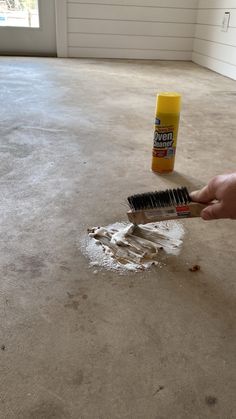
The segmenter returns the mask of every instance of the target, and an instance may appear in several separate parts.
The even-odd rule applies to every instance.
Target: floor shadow
[[[176,171],[173,172],[168,174],[162,174],[160,175],[156,174],[156,176],[160,176],[166,180],[173,189],[174,186],[180,187],[185,186],[191,191],[198,189],[204,186],[199,180],[195,178]]]

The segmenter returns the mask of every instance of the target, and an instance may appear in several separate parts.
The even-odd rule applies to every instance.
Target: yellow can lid
[[[176,114],[174,113],[179,113],[181,109],[181,96],[179,93],[173,92],[162,92],[157,95],[156,109],[156,113],[171,113]]]

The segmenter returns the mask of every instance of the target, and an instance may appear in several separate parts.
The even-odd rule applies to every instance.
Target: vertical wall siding
[[[236,0],[199,0],[196,29],[193,50],[193,61],[199,64],[236,80]],[[222,31],[222,23],[225,12],[230,12],[230,19],[229,28],[227,32]]]
[[[68,57],[119,58],[159,59],[178,60],[191,60],[197,11],[197,0],[68,0],[67,7],[68,18],[67,23]]]

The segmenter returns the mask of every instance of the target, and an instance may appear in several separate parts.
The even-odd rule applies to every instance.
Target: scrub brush
[[[132,195],[127,198],[130,209],[127,213],[129,221],[135,224],[144,224],[168,220],[174,220],[182,218],[186,218],[199,217],[202,210],[209,205],[193,202],[186,187],[183,187],[175,189],[169,189],[165,191],[161,191],[149,192],[141,194]]]

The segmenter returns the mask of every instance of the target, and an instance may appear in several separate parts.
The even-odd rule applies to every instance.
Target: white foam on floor
[[[122,272],[146,270],[152,265],[161,266],[160,254],[163,252],[173,255],[178,255],[181,249],[182,241],[184,234],[184,230],[182,224],[174,221],[164,221],[166,222],[152,223],[136,227],[131,224],[123,222],[119,222],[103,227],[95,227],[88,230],[88,235],[81,240],[81,245],[83,253],[89,258],[91,267],[102,267],[110,270]]]

